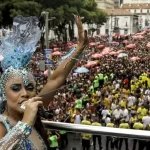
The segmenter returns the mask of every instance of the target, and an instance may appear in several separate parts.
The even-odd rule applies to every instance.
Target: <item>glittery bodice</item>
[[[17,125],[13,127],[10,122],[5,116],[1,115],[0,116],[0,122],[3,123],[7,131],[7,132],[6,136],[2,139],[0,141],[0,150],[1,148],[1,143],[6,143],[7,145],[7,143],[11,146],[7,146],[7,150],[13,150],[11,149],[15,148],[15,150],[47,150],[46,146],[43,140],[39,134],[38,134],[34,128],[32,131],[32,132],[30,136],[26,137],[21,135],[23,134],[21,132],[19,135],[19,131],[17,126],[16,128]],[[36,142],[34,143],[33,141],[38,141]],[[3,150],[6,149],[2,147]],[[31,136],[33,134],[35,135]],[[13,142],[12,140],[13,138]],[[37,143],[38,142],[38,145]]]

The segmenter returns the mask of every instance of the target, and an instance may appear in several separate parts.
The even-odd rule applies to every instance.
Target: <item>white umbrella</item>
[[[83,67],[79,67],[75,70],[73,71],[76,73],[86,73],[90,71],[86,68],[84,67]]]
[[[118,56],[118,58],[127,57],[129,56],[125,53],[120,53]]]

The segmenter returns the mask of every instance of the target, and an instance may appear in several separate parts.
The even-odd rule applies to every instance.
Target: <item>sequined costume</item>
[[[5,137],[4,138],[0,140],[0,150],[13,150],[11,149],[19,150],[47,150],[46,145],[45,146],[44,142],[39,134],[38,135],[39,141],[40,139],[42,149],[38,147],[38,149],[36,147],[32,142],[29,137],[32,131],[32,128],[26,124],[19,121],[14,127],[12,126],[10,122],[5,116],[1,115],[0,116],[0,122],[3,123],[3,124],[6,128],[7,129],[7,133]]]

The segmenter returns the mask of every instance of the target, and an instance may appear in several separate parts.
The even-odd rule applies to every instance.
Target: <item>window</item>
[[[88,29],[88,34],[91,35],[91,29]]]
[[[128,34],[128,29],[124,29],[124,34]]]
[[[96,32],[98,36],[100,33],[100,29],[97,29]]]
[[[145,26],[149,26],[149,22],[146,18],[145,21]]]
[[[107,28],[105,31],[106,34],[109,34],[109,30]]]
[[[118,21],[119,23],[119,18],[114,18],[115,20],[115,27],[118,27],[119,26]]]
[[[134,13],[136,13],[136,9],[135,8]]]

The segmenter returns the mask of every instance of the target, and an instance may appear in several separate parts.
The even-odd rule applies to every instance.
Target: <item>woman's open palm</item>
[[[78,30],[78,37],[79,35],[78,39],[79,43],[78,44],[79,48],[84,49],[88,44],[88,38],[87,31],[83,29],[82,20],[81,22],[81,17],[79,16],[74,15],[75,19],[75,22],[77,26]]]

